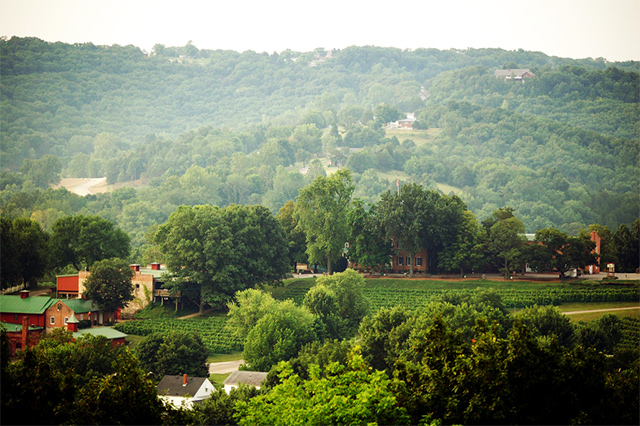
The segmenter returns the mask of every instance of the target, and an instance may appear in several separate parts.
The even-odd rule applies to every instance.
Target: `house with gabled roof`
[[[157,385],[158,395],[159,398],[177,407],[184,407],[189,409],[193,408],[193,403],[199,403],[208,398],[216,390],[212,383],[206,377],[189,377],[186,373],[181,376],[171,375],[165,375]]]
[[[242,385],[252,386],[259,390],[262,384],[267,378],[268,373],[263,372],[251,371],[246,371],[234,370],[230,375],[224,382],[224,390],[228,393]]]
[[[528,69],[504,69],[500,70],[495,70],[494,75],[497,78],[499,78],[505,81],[511,81],[524,82],[524,79],[533,77],[535,74]]]
[[[5,323],[22,324],[24,316],[29,318],[28,326],[46,328],[46,323],[45,314],[47,309],[55,302],[51,297],[30,297],[30,290],[22,290],[19,295],[0,295],[0,321]]]

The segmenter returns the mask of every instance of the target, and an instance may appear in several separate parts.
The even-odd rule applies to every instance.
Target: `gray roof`
[[[181,397],[186,396],[193,397],[201,387],[207,378],[203,377],[187,377],[187,386],[183,385],[183,375],[176,376],[174,375],[165,375],[161,380],[157,386],[158,394],[160,395],[173,396],[177,396]]]
[[[73,335],[74,338],[82,337],[88,334],[95,336],[103,336],[110,340],[121,338],[125,338],[129,336],[128,335],[110,327],[93,327],[79,330],[78,332],[74,332]]]
[[[268,373],[252,371],[242,371],[236,370],[224,381],[224,385],[237,386],[241,384],[244,384],[257,387],[261,386],[264,381],[266,380]]]

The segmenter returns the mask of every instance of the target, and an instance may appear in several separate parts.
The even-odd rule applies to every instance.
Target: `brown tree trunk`
[[[414,259],[414,255],[413,254],[410,258],[410,277],[413,278],[414,276],[414,263],[415,263]]]
[[[327,273],[330,274],[332,273],[331,264],[331,256],[329,253],[327,256]]]

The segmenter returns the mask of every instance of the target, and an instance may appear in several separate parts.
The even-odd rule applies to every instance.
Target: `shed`
[[[255,387],[259,389],[264,381],[266,380],[268,373],[252,371],[241,371],[237,370],[232,372],[228,378],[224,382],[224,389],[228,394],[233,389],[237,388],[241,384]]]

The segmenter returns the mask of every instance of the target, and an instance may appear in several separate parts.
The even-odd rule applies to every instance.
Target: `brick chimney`
[[[140,265],[138,264],[130,264],[131,271],[132,270],[136,272],[139,272],[140,270]]]
[[[154,263],[151,263],[151,269],[154,270],[160,270],[160,263],[156,262],[152,262]]]
[[[27,347],[28,339],[29,317],[27,316],[23,316],[22,319],[22,333],[21,337],[22,343],[22,348],[24,351]]]
[[[187,374],[183,374],[183,386],[186,386],[188,381],[187,376],[188,378]]]
[[[20,295],[21,299],[25,299],[29,297],[30,293],[30,291],[26,289],[21,291],[20,290]]]

